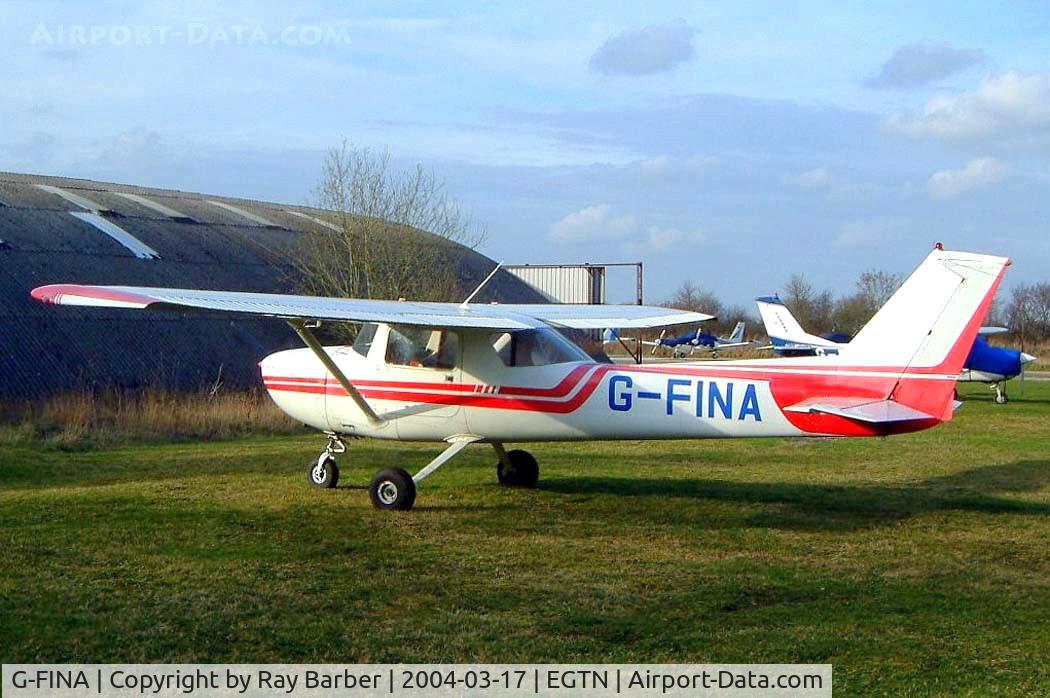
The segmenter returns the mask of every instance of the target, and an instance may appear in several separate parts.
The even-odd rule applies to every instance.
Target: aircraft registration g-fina
[[[702,322],[708,315],[645,306],[468,304],[406,302],[154,288],[50,284],[31,291],[35,300],[58,305],[220,313],[283,318],[293,327],[308,347],[274,353],[260,362],[264,383],[276,404],[292,417],[328,434],[328,446],[307,471],[310,483],[334,488],[339,476],[334,456],[346,451],[344,436],[448,443],[446,449],[413,476],[398,466],[380,470],[371,481],[370,498],[376,508],[406,510],[414,505],[418,484],[472,443],[488,443],[496,450],[498,479],[503,485],[533,487],[538,481],[538,463],[527,451],[505,449],[508,442],[763,437],[883,436],[926,429],[953,417],[955,382],[1010,261],[1000,257],[942,250],[940,244],[853,340],[849,355],[647,365],[617,365],[597,363],[555,329],[648,328]],[[322,322],[362,323],[352,346],[321,347],[312,330]]]

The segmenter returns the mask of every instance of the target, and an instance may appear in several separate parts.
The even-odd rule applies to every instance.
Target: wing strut
[[[310,330],[305,319],[288,320],[288,323],[326,368],[336,379],[363,413],[371,424],[378,425],[386,421],[376,413],[361,394],[331,358]]]

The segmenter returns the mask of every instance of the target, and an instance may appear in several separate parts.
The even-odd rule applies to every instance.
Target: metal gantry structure
[[[528,264],[504,265],[504,268],[554,302],[569,303],[606,304],[607,298],[608,269],[634,268],[635,272],[635,305],[644,305],[644,277],[643,262],[632,262],[557,264]],[[638,364],[642,362],[640,341],[632,348],[617,335],[617,341]]]

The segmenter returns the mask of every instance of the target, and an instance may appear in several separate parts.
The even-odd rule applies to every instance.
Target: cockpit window
[[[352,346],[353,350],[363,356],[367,357],[375,337],[378,326],[374,323],[365,323],[360,328]]]
[[[589,361],[589,357],[583,351],[560,334],[548,328],[537,328],[496,334],[492,335],[492,344],[504,365],[510,367],[522,367],[539,366],[582,361]]]
[[[460,347],[458,334],[446,330],[408,326],[391,326],[386,351],[386,363],[393,365],[409,366],[442,369],[453,369],[459,360]]]

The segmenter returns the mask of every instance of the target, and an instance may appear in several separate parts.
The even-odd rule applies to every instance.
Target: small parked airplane
[[[667,329],[663,330],[656,341],[642,341],[643,345],[652,346],[651,354],[655,355],[660,347],[672,347],[674,358],[681,358],[692,355],[693,351],[699,347],[709,348],[712,352],[722,349],[728,349],[752,346],[754,343],[744,341],[745,327],[745,322],[738,322],[728,338],[721,337],[705,332],[699,327],[695,333],[688,333],[674,337],[666,337]]]
[[[774,295],[756,298],[756,303],[771,342],[770,348],[781,356],[805,356],[835,354],[847,351],[852,339],[850,335],[838,332],[826,333],[818,336],[806,333],[779,297]],[[985,338],[990,335],[1006,332],[1006,328],[994,327],[982,327],[974,341],[958,380],[962,382],[981,382],[990,384],[996,392],[995,400],[996,404],[1005,404],[1009,399],[1003,383],[1024,373],[1025,365],[1035,360],[1033,356],[1022,351],[990,345]]]
[[[837,354],[839,349],[852,339],[848,334],[837,332],[830,332],[819,335],[813,335],[806,332],[777,295],[756,297],[757,306],[771,344],[768,348],[782,356],[815,356]]]
[[[926,429],[953,417],[955,381],[1010,260],[1004,258],[943,250],[939,245],[853,341],[847,356],[694,362],[639,366],[596,363],[555,329],[649,328],[705,321],[703,314],[642,306],[469,304],[425,303],[176,289],[75,285],[47,285],[31,291],[36,300],[57,305],[222,313],[283,318],[297,331],[308,348],[277,352],[260,362],[264,383],[277,405],[294,418],[329,434],[327,448],[307,470],[311,484],[334,488],[339,472],[334,456],[346,451],[345,437],[447,442],[447,448],[413,476],[399,467],[381,469],[370,482],[370,498],[376,508],[407,510],[415,503],[417,485],[472,443],[489,443],[496,451],[498,480],[504,485],[534,487],[538,478],[538,462],[525,450],[506,450],[506,442],[593,440],[827,436],[881,436]],[[312,331],[322,322],[362,322],[353,346],[322,347]]]

